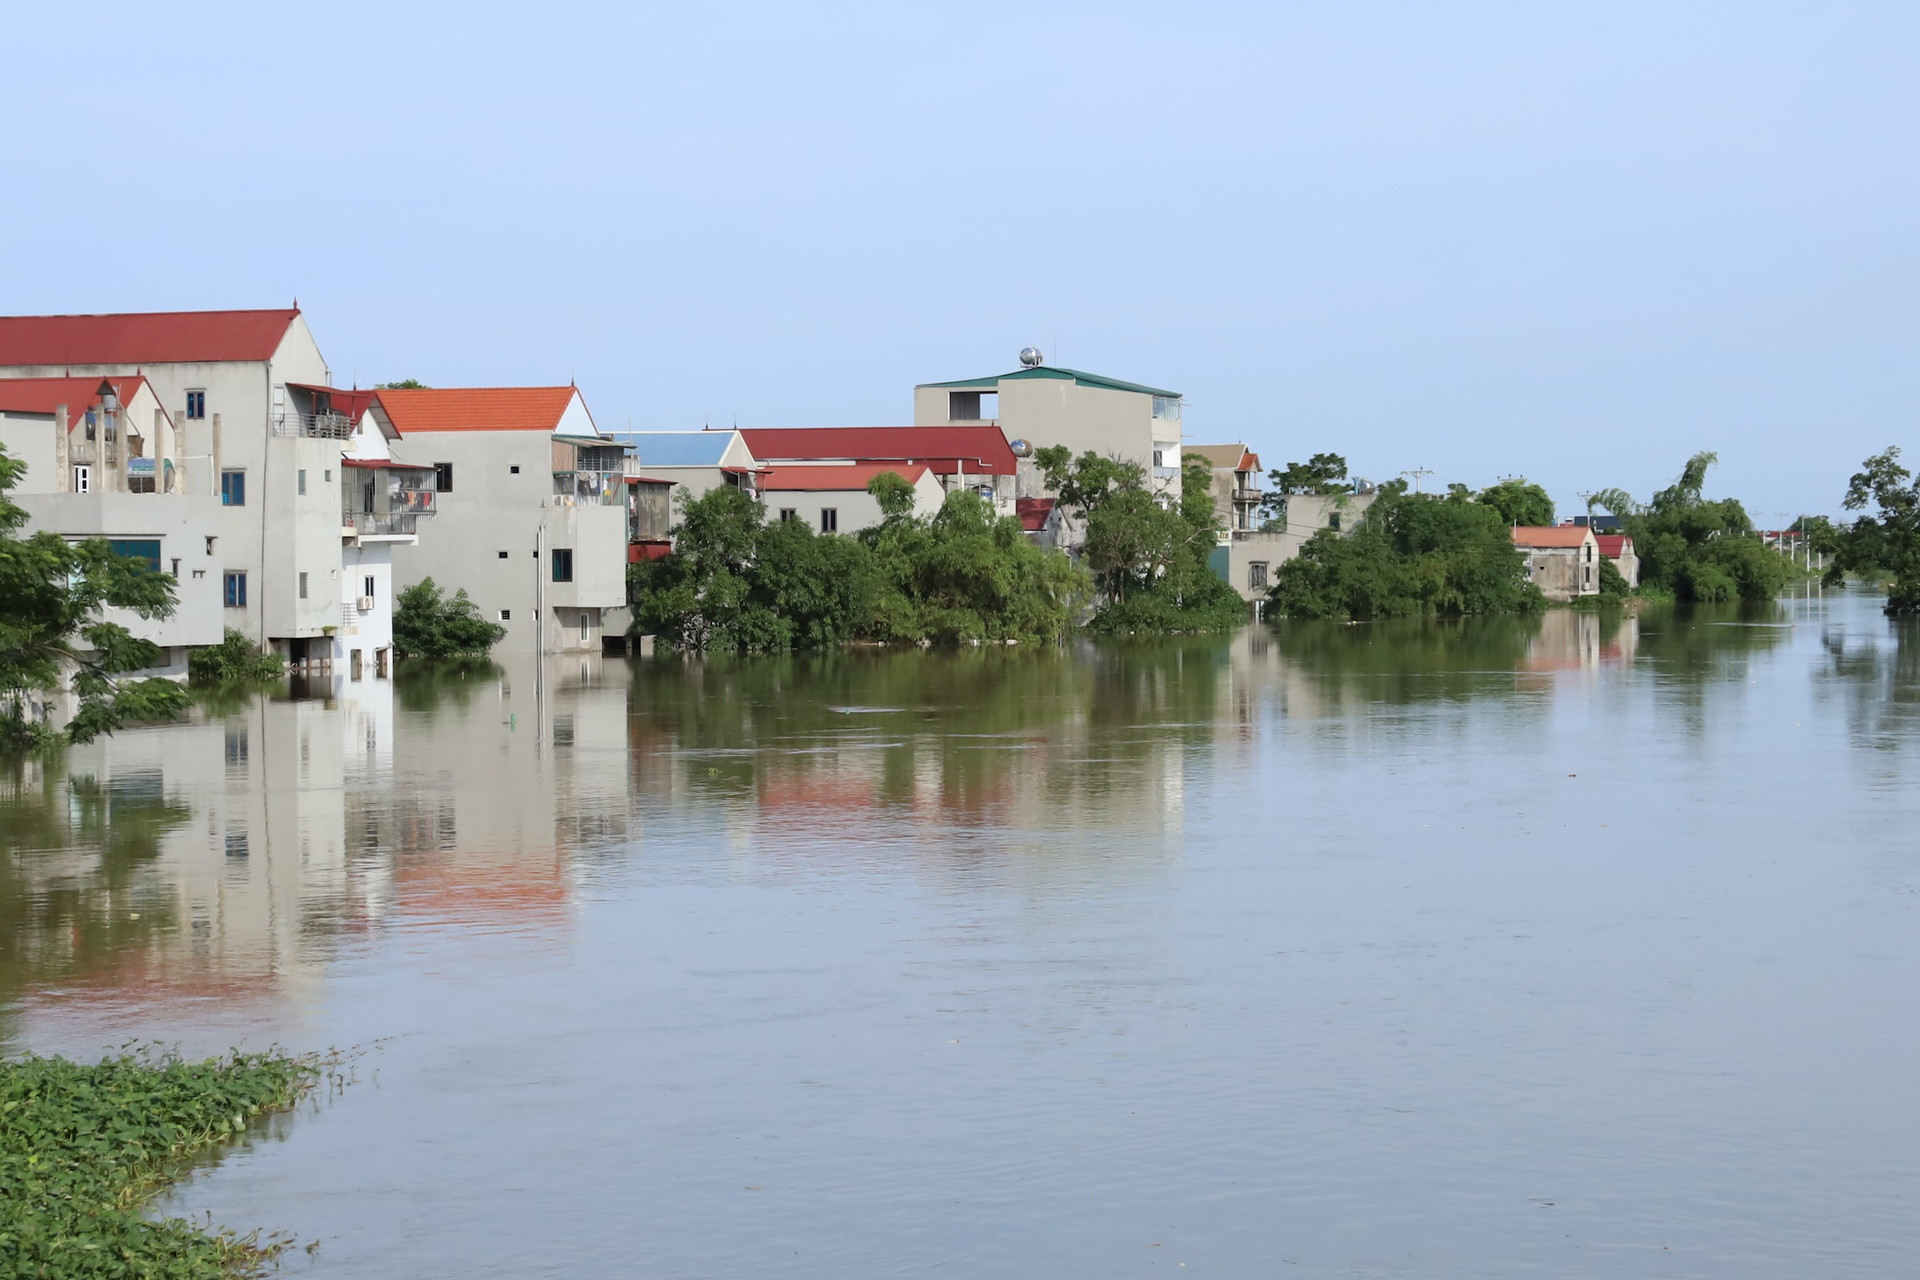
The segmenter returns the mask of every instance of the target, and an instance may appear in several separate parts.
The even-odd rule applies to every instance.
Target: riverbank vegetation
[[[1794,570],[1786,558],[1757,538],[1754,524],[1737,498],[1707,499],[1703,493],[1707,473],[1718,457],[1710,451],[1691,456],[1674,484],[1657,492],[1644,506],[1619,489],[1602,490],[1593,496],[1592,503],[1620,517],[1622,531],[1631,537],[1640,562],[1640,591],[1643,596],[1706,603],[1772,599],[1793,579]]]
[[[1529,578],[1525,555],[1514,545],[1508,523],[1499,507],[1477,500],[1460,485],[1445,495],[1408,494],[1403,480],[1385,485],[1350,534],[1324,528],[1306,542],[1297,556],[1281,565],[1268,596],[1276,612],[1287,617],[1365,621],[1386,618],[1534,612],[1544,607],[1544,599]]]
[[[9,1276],[90,1280],[137,1276],[168,1280],[211,1280],[260,1275],[286,1244],[175,1220],[144,1217],[142,1205],[186,1170],[188,1161],[245,1129],[250,1118],[291,1107],[314,1085],[319,1063],[272,1053],[233,1055],[197,1063],[131,1053],[86,1066],[57,1057],[29,1057],[0,1063],[0,1273]]]
[[[146,560],[116,554],[104,538],[72,542],[44,531],[20,537],[28,515],[9,496],[25,474],[26,464],[0,449],[0,753],[39,749],[54,745],[60,738],[28,713],[30,695],[69,686],[78,701],[64,739],[80,744],[129,723],[169,718],[184,710],[190,698],[177,683],[163,679],[128,679],[126,674],[155,666],[162,656],[158,647],[103,617],[106,608],[124,609],[145,620],[169,617],[177,605],[173,579],[152,569]]]
[[[285,674],[285,661],[278,653],[262,650],[237,629],[226,628],[222,643],[193,650],[189,656],[189,679],[194,684],[214,685],[271,680]]]
[[[1064,445],[1040,449],[1034,456],[1066,516],[1085,525],[1084,560],[1098,592],[1098,605],[1087,625],[1094,633],[1192,633],[1228,630],[1247,621],[1247,604],[1208,564],[1224,530],[1213,501],[1211,466],[1195,454],[1181,460],[1179,498],[1167,505],[1150,489],[1144,467],[1088,451],[1075,458]]]
[[[1852,477],[1843,503],[1847,510],[1863,512],[1851,525],[1836,529],[1815,527],[1805,530],[1815,549],[1832,555],[1827,580],[1838,583],[1848,574],[1887,584],[1886,614],[1896,617],[1920,616],[1920,479],[1899,463],[1900,449],[1892,446],[1862,462],[1862,470]]]
[[[430,576],[400,592],[396,598],[392,625],[395,654],[401,658],[450,659],[484,657],[506,633],[506,628],[485,618],[462,587],[448,598]]]
[[[868,486],[883,512],[880,523],[851,536],[816,532],[799,520],[766,520],[764,506],[742,490],[721,486],[696,499],[676,496],[682,514],[671,557],[630,566],[629,591],[635,634],[653,634],[670,647],[688,651],[765,652],[825,649],[858,640],[892,643],[1039,642],[1064,637],[1091,591],[1086,574],[1063,556],[1032,544],[1016,519],[996,516],[988,503],[973,492],[954,491],[930,518],[914,515],[912,490],[898,475],[883,472]]]

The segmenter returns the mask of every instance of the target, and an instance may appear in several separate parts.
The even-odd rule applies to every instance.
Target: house
[[[392,454],[400,438],[390,419],[368,412],[377,393],[301,388],[313,396],[316,412],[342,412],[354,429],[342,464],[340,535],[342,545],[341,624],[333,639],[333,679],[336,689],[367,679],[385,679],[391,675],[394,598],[393,554],[396,548],[418,546],[421,519],[435,516],[437,474],[431,466],[404,463]]]
[[[1008,373],[955,381],[921,384],[915,387],[915,424],[921,426],[992,424],[1010,441],[1023,441],[1033,449],[1064,444],[1077,456],[1084,452],[1116,456],[1146,468],[1154,489],[1164,494],[1178,493],[1181,434],[1181,393],[1046,364],[1040,352],[1030,347],[1021,353],[1022,368]],[[1022,490],[1017,496],[1042,496]]]
[[[104,618],[161,647],[164,655],[150,674],[184,675],[190,648],[220,642],[223,616],[218,542],[224,528],[219,497],[204,487],[194,491],[179,464],[175,425],[150,384],[141,376],[0,378],[0,446],[27,468],[10,497],[27,515],[27,531],[55,533],[71,540],[104,537],[122,554],[145,560],[153,570],[173,576],[178,604],[172,617],[148,620],[124,610],[107,610]]]
[[[508,629],[497,650],[504,653],[601,652],[606,637],[624,642],[630,515],[628,446],[598,431],[576,387],[575,386],[380,390],[366,409],[384,437],[398,440],[395,459],[432,470],[434,523],[430,538],[394,547],[394,585],[401,590],[429,577],[449,594],[464,588],[484,616]]]
[[[760,478],[760,491],[771,519],[803,521],[819,533],[850,533],[882,523],[881,508],[867,487],[876,476],[888,472],[901,476],[914,489],[914,515],[929,517],[938,512],[946,496],[928,465],[914,463],[845,463],[837,464],[779,464],[768,467]]]
[[[347,430],[341,418],[298,409],[293,386],[329,387],[330,373],[297,306],[265,310],[0,317],[0,378],[143,378],[173,429],[157,428],[148,442],[149,414],[136,410],[144,451],[138,460],[116,456],[114,484],[145,485],[149,469],[160,488],[170,472],[189,494],[217,494],[222,508],[210,555],[221,592],[221,621],[298,663],[328,649],[327,631],[340,623],[339,472]],[[78,475],[68,472],[61,484],[79,483]]]
[[[610,438],[631,449],[636,465],[650,477],[667,482],[674,490],[685,488],[689,498],[699,498],[718,486],[733,486],[757,496],[758,461],[743,438],[745,433],[735,430],[701,430],[697,431],[632,431],[611,433]]]
[[[1182,457],[1198,456],[1207,462],[1211,470],[1215,509],[1225,529],[1233,532],[1256,531],[1261,521],[1259,511],[1264,495],[1261,489],[1261,466],[1258,456],[1243,443],[1183,446]]]
[[[1254,528],[1230,527],[1224,541],[1209,555],[1212,569],[1257,608],[1264,601],[1280,566],[1298,555],[1309,540],[1326,529],[1339,533],[1351,532],[1379,495],[1377,490],[1369,486],[1360,491],[1329,494],[1288,494],[1275,498],[1272,516],[1260,519]]]
[[[1585,526],[1563,525],[1559,526],[1515,526],[1511,534],[1513,541],[1527,556],[1530,577],[1549,601],[1565,603],[1582,596],[1599,594],[1598,547],[1593,531]]]
[[[943,494],[965,488],[986,497],[1001,515],[1014,515],[1019,459],[997,426],[975,425],[923,427],[749,428],[739,432],[760,464],[899,464],[924,466]]]
[[[1062,521],[1056,498],[1019,498],[1015,500],[1016,515],[1030,541],[1045,549],[1054,549],[1060,545]]]
[[[1624,579],[1629,590],[1639,586],[1639,560],[1631,536],[1617,533],[1596,533],[1595,537],[1600,556],[1613,563]]]

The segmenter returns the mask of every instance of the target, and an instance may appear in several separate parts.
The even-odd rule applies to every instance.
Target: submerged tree
[[[70,742],[85,742],[131,722],[169,717],[186,708],[189,696],[177,683],[163,679],[126,680],[127,673],[155,666],[162,656],[159,647],[102,618],[106,608],[120,608],[148,621],[170,616],[177,604],[173,577],[153,570],[146,560],[116,554],[106,540],[97,538],[73,543],[49,531],[18,537],[28,515],[8,497],[26,472],[26,464],[0,450],[0,750],[22,750],[51,744],[54,735],[26,715],[29,693],[56,690],[66,681],[79,702],[66,734]]]
[[[1378,497],[1350,534],[1323,529],[1306,542],[1298,556],[1281,565],[1269,597],[1277,612],[1289,617],[1365,620],[1413,616],[1531,612],[1545,605],[1539,589],[1530,581],[1525,555],[1514,545],[1508,524],[1495,507],[1475,500],[1462,486],[1444,496],[1407,493],[1404,480],[1383,485]]]
[[[1875,514],[1859,516],[1840,541],[1841,554],[1835,571],[1875,567],[1891,575],[1886,611],[1891,617],[1920,615],[1920,481],[1898,462],[1900,450],[1890,445],[1886,450],[1863,461],[1863,470],[1852,477],[1843,505],[1849,510],[1862,511],[1871,504]]]
[[[1100,631],[1190,632],[1227,630],[1246,621],[1247,607],[1238,594],[1210,567],[1209,556],[1220,543],[1223,526],[1213,502],[1211,465],[1198,455],[1186,455],[1181,466],[1181,488],[1177,499],[1164,499],[1149,489],[1144,468],[1134,463],[1086,452],[1075,459],[1065,446],[1051,446],[1035,454],[1049,488],[1058,494],[1061,505],[1085,524],[1084,558],[1101,597],[1090,627]]]
[[[483,656],[506,634],[506,628],[486,619],[462,587],[449,599],[430,576],[400,592],[396,599],[393,621],[394,649],[398,657],[453,658]]]
[[[1770,599],[1786,586],[1793,570],[1782,556],[1762,544],[1741,502],[1732,498],[1710,500],[1703,496],[1705,477],[1718,455],[1702,451],[1689,458],[1680,476],[1643,506],[1619,489],[1600,490],[1592,501],[1619,516],[1640,560],[1641,592],[1700,602]]]

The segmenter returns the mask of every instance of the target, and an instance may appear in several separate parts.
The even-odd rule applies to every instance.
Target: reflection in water
[[[1670,1229],[1639,1199],[1650,1159],[1697,1229],[1743,1240],[1763,1218],[1765,1161],[1715,1143],[1795,1114],[1744,1087],[1803,1043],[1855,1035],[1842,1001],[1808,998],[1779,1040],[1757,1015],[1820,985],[1801,954],[1793,982],[1739,990],[1724,965],[1792,947],[1725,905],[1766,873],[1809,931],[1858,932],[1841,858],[1791,860],[1817,830],[1812,806],[1772,808],[1781,760],[1859,812],[1896,801],[1920,722],[1920,644],[1861,600],[1844,597],[1781,606],[1246,629],[1230,637],[932,653],[876,649],[770,659],[516,662],[411,670],[393,684],[332,679],[210,703],[192,725],[132,731],[0,777],[0,1044],[87,1052],[137,1034],[182,1039],[191,1052],[278,1038],[301,1047],[400,1033],[384,1085],[326,1117],[343,1154],[295,1141],[299,1162],[258,1166],[245,1184],[289,1196],[237,1218],[300,1228],[293,1214],[342,1206],[327,1247],[352,1274],[533,1274],[520,1241],[581,1240],[583,1274],[622,1269],[564,1223],[648,1217],[667,1274],[904,1270],[958,1260],[977,1274],[1111,1273],[1209,1221],[1228,1273],[1317,1239],[1321,1273],[1508,1256],[1567,1272],[1559,1223],[1514,1255],[1510,1207],[1585,1187],[1592,1240]],[[1817,1057],[1782,1079],[1784,1095],[1884,1098],[1877,1075],[1841,1089]],[[1866,1129],[1853,1154],[1894,1192],[1914,1191]],[[659,1158],[599,1167],[602,1124]],[[1824,706],[1842,727],[1838,754],[1792,732]],[[1465,1223],[1461,1256],[1421,1254],[1441,1221]],[[1873,885],[1904,894],[1905,862],[1883,853]],[[524,1152],[500,1169],[466,1135]],[[1717,1253],[1680,1270],[1753,1272]],[[370,1150],[396,1181],[358,1186]],[[1876,1217],[1900,1261],[1920,1254]],[[1859,1061],[1899,1064],[1904,1041]],[[407,1218],[392,1206],[448,1195]],[[1029,1264],[991,1250],[1034,1244]],[[1083,1219],[1100,1234],[1059,1246]]]

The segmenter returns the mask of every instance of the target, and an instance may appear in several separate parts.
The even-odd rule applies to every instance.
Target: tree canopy
[[[1544,607],[1544,598],[1530,579],[1525,555],[1514,545],[1508,523],[1494,506],[1474,500],[1462,489],[1444,496],[1407,493],[1404,480],[1383,485],[1377,498],[1349,534],[1325,528],[1308,540],[1297,557],[1281,565],[1269,596],[1277,612],[1290,617],[1365,621],[1395,617],[1530,612]]]
[[[1509,478],[1482,490],[1476,497],[1477,501],[1494,509],[1508,526],[1552,526],[1555,518],[1554,503],[1544,488],[1523,478]]]
[[[485,618],[462,587],[449,599],[430,576],[400,592],[396,598],[393,622],[393,640],[396,655],[403,658],[458,658],[484,655],[507,633],[505,628]]]
[[[1640,586],[1643,593],[1699,602],[1770,599],[1783,589],[1793,572],[1786,559],[1756,538],[1754,525],[1737,498],[1711,499],[1704,498],[1705,477],[1718,456],[1710,451],[1692,455],[1673,484],[1655,493],[1644,506],[1619,489],[1600,490],[1592,500],[1622,518],[1622,529],[1632,538],[1640,563]]]
[[[1035,453],[1049,489],[1057,493],[1062,506],[1085,523],[1084,561],[1091,571],[1101,602],[1088,626],[1095,631],[1193,632],[1231,629],[1247,620],[1247,604],[1207,563],[1212,550],[1220,544],[1223,527],[1213,502],[1211,464],[1197,454],[1182,458],[1180,494],[1168,503],[1149,490],[1145,469],[1135,463],[1086,452],[1075,458],[1065,446],[1051,446]]]
[[[159,646],[133,635],[125,626],[102,620],[106,608],[120,608],[148,620],[170,617],[176,606],[175,579],[152,569],[145,560],[118,555],[104,538],[73,542],[49,531],[19,537],[28,515],[9,496],[26,472],[26,464],[0,449],[0,749],[19,750],[50,744],[52,735],[28,718],[26,703],[30,692],[56,690],[65,680],[79,702],[65,734],[73,743],[85,742],[133,721],[170,717],[185,708],[189,696],[179,684],[165,679],[127,680],[124,674],[155,666],[161,659]]]
[[[1348,463],[1343,456],[1329,452],[1314,453],[1306,463],[1289,462],[1285,468],[1272,469],[1269,473],[1269,493],[1281,496],[1297,494],[1304,495],[1327,495],[1352,491],[1353,486],[1348,477]]]
[[[1863,461],[1863,469],[1852,477],[1843,503],[1848,510],[1863,511],[1871,504],[1875,512],[1861,515],[1838,541],[1836,570],[1877,568],[1891,575],[1886,612],[1892,616],[1920,615],[1920,483],[1899,461],[1900,449],[1890,445],[1886,450]]]

